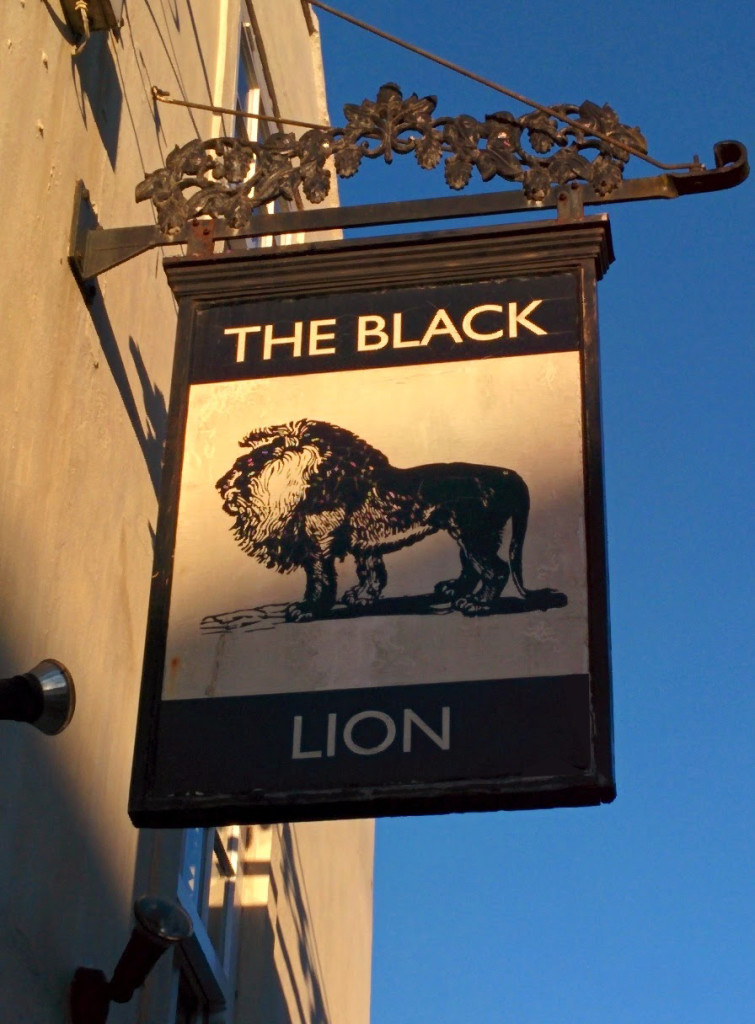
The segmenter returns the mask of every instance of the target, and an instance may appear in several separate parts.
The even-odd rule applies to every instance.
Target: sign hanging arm
[[[667,199],[728,189],[740,184],[749,176],[747,150],[741,142],[730,140],[714,145],[715,168],[684,173],[670,172],[655,176],[624,180],[610,196],[597,195],[591,186],[574,182],[569,188],[552,186],[541,201],[530,201],[520,192],[506,191],[463,197],[446,197],[273,214],[259,213],[243,227],[235,227],[222,215],[209,222],[187,217],[177,229],[169,233],[156,224],[133,227],[102,229],[93,215],[86,186],[79,181],[75,191],[69,260],[74,273],[82,284],[144,252],[160,246],[186,244],[196,252],[193,241],[199,226],[216,240],[335,229],[509,214],[536,209],[559,209],[571,202],[568,193],[578,188],[584,206],[654,199]]]
[[[584,205],[666,198],[730,188],[744,181],[749,172],[745,147],[737,141],[719,142],[714,148],[716,167],[708,171],[695,156],[692,164],[665,164],[649,156],[641,129],[622,124],[608,104],[583,103],[546,106],[316,0],[312,5],[533,108],[521,118],[502,110],[478,120],[468,115],[434,118],[436,97],[405,96],[392,82],[380,87],[376,100],[344,106],[347,123],[339,128],[282,118],[281,123],[309,129],[298,138],[288,131],[273,132],[261,143],[226,137],[203,141],[195,139],[169,154],[165,167],[148,174],[136,189],[136,201],[151,200],[158,224],[130,228],[100,229],[82,182],[77,184],[68,262],[86,296],[91,278],[156,246],[186,244],[190,255],[211,256],[214,240],[513,213],[536,209],[558,209],[559,220],[579,218]],[[522,184],[522,192],[315,210],[268,215],[264,207],[277,199],[291,200],[302,192],[316,206],[329,195],[333,168],[341,178],[354,176],[364,158],[386,160],[412,152],[421,168],[431,171],[444,159],[445,181],[452,190],[465,189],[475,170],[485,182],[497,177]],[[624,180],[624,167],[632,155],[664,171],[659,176]],[[221,112],[220,108],[174,99],[153,85],[153,100]],[[237,110],[239,116],[256,116]]]

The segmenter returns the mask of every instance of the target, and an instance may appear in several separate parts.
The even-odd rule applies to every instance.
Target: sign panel
[[[594,325],[585,296],[585,266],[594,273],[595,258],[552,268],[487,274],[478,281],[459,271],[453,249],[468,233],[444,241],[436,276],[402,274],[400,287],[377,288],[369,267],[404,264],[409,254],[388,241],[339,292],[336,279],[350,243],[323,246],[313,275],[311,249],[297,283],[298,250],[276,259],[292,264],[291,279],[259,295],[259,256],[242,258],[253,287],[245,288],[238,258],[215,260],[232,298],[191,288],[192,266],[179,260],[186,273],[171,412],[171,448],[161,515],[131,813],[138,824],[196,824],[601,802],[612,797],[607,639]],[[417,267],[429,242],[414,242]]]

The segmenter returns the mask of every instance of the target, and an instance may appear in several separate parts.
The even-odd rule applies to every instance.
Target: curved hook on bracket
[[[714,147],[715,168],[683,173],[671,173],[667,175],[673,180],[678,196],[696,194],[727,189],[742,183],[749,176],[749,167],[746,147],[736,140],[727,140],[716,143]]]

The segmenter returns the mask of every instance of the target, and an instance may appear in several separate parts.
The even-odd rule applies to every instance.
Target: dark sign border
[[[136,826],[169,827],[436,813],[453,811],[593,805],[614,799],[607,587],[599,384],[596,284],[613,258],[608,218],[600,215],[575,222],[544,222],[229,253],[207,259],[183,257],[164,261],[168,280],[179,303],[176,348],[129,812]],[[496,680],[250,697],[165,701],[161,698],[184,440],[191,379],[203,379],[194,366],[193,340],[201,320],[232,304],[392,291],[420,287],[549,277],[567,274],[574,280],[581,347],[585,497],[590,641],[588,675],[506,681],[505,692]],[[308,779],[282,763],[254,776],[231,751],[253,746],[260,729],[270,734],[304,708],[314,717],[334,712],[350,715],[366,705],[399,721],[409,688],[413,709],[428,708],[426,721],[461,688],[474,688],[489,724],[475,740],[481,759],[471,773],[464,763],[436,770],[437,744],[417,742],[423,768],[408,762],[403,778],[394,771],[365,771],[366,758],[342,758],[336,772],[326,757],[308,762]]]

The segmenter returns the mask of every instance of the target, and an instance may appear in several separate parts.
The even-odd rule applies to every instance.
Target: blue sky
[[[599,288],[618,799],[600,808],[385,820],[378,825],[372,1024],[562,1024],[739,1024],[753,1019],[753,955],[755,951],[753,669],[753,406],[754,376],[752,255],[754,187],[751,180],[728,193],[610,207],[616,261]],[[334,5],[544,103],[607,101],[627,124],[640,126],[656,159],[688,162],[695,153],[712,166],[714,142],[731,138],[747,141],[753,95],[751,69],[755,20],[744,2],[567,3],[333,0]],[[406,93],[436,94],[440,116],[525,108],[321,13],[331,119],[340,125],[342,104],[374,97],[381,83],[395,80]],[[407,156],[390,167],[369,164],[340,188],[343,204],[447,195],[441,171],[419,172]],[[631,160],[627,176],[654,173]]]

